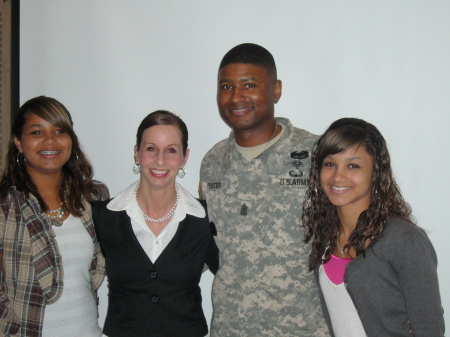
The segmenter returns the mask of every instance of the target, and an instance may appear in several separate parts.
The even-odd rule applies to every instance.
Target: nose
[[[44,139],[44,143],[49,144],[51,144],[55,142],[55,138],[53,133],[47,133]]]
[[[345,180],[345,173],[343,168],[337,167],[336,168],[333,175],[332,179],[336,182],[340,182]]]
[[[165,152],[163,151],[159,151],[157,155],[157,161],[158,165],[162,166],[163,164],[164,166],[165,158]]]
[[[245,101],[246,98],[243,91],[239,88],[234,88],[233,90],[232,97],[232,101],[233,103]]]

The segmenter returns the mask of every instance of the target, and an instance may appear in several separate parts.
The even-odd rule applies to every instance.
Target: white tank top
[[[98,324],[98,312],[96,303],[91,290],[89,270],[91,263],[94,249],[92,239],[79,218],[70,215],[63,223],[62,227],[53,227],[58,245],[62,258],[62,262],[64,273],[64,286],[62,294],[59,300],[52,304],[45,307],[42,337],[81,337],[96,337],[103,336]]]
[[[319,269],[319,280],[331,321],[335,337],[367,337],[356,309],[346,289],[345,283],[335,284],[329,279],[324,269],[322,264]]]

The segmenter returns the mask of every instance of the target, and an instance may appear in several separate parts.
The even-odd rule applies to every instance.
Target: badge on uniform
[[[240,209],[240,214],[241,216],[245,216],[247,215],[248,207],[245,203],[243,203]]]
[[[303,176],[304,172],[300,170],[304,165],[301,160],[308,158],[309,156],[309,152],[307,151],[303,151],[297,152],[299,151],[293,151],[295,152],[291,152],[290,157],[295,160],[290,163],[294,169],[289,172],[289,176],[296,178]]]

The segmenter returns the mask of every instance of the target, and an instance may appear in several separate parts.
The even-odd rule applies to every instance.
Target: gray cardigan
[[[396,218],[387,222],[384,236],[370,248],[347,265],[344,280],[348,292],[354,303],[367,335],[375,337],[383,336],[434,337],[444,336],[445,328],[437,274],[437,257],[434,249],[424,230],[417,227],[402,219]],[[321,299],[325,317],[332,333],[331,322],[321,290]],[[314,272],[319,286],[318,277],[318,267]],[[411,329],[413,334],[408,333]]]

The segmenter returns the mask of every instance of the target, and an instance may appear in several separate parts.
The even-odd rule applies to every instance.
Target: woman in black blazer
[[[218,267],[218,250],[213,238],[205,207],[176,181],[177,174],[181,179],[185,174],[184,166],[189,156],[188,143],[188,133],[185,123],[177,116],[167,111],[155,111],[144,118],[137,131],[137,139],[134,151],[135,164],[133,168],[134,173],[140,174],[140,179],[111,200],[93,204],[93,219],[106,262],[106,270],[109,282],[109,305],[103,333],[108,336],[197,337],[205,336],[208,332],[206,321],[201,306],[202,299],[199,283],[205,263],[214,274]]]

